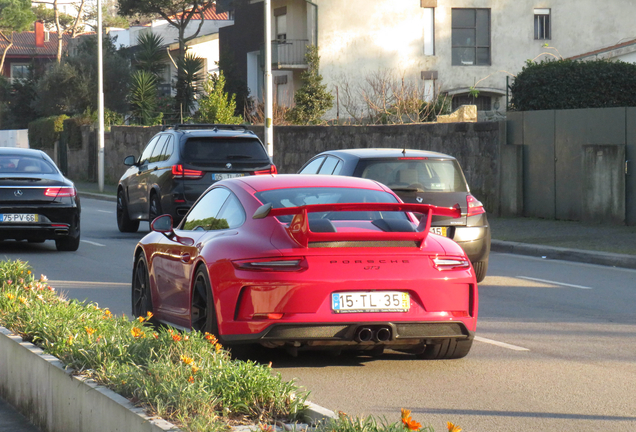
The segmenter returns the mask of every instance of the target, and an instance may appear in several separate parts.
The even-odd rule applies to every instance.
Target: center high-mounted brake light
[[[262,175],[277,174],[277,169],[275,165],[273,163],[270,168],[271,169],[254,171],[253,175]]]
[[[485,210],[482,203],[479,201],[473,196],[469,194],[467,197],[467,203],[468,209],[467,216],[472,216],[485,213]]]
[[[303,257],[288,257],[284,258],[272,258],[245,260],[233,261],[233,265],[238,269],[242,270],[259,271],[299,271],[307,269],[307,260]]]
[[[463,257],[452,257],[448,256],[442,257],[437,256],[431,258],[434,268],[440,271],[452,270],[461,269],[465,269],[470,267],[470,263],[468,259]]]
[[[173,177],[177,177],[191,179],[199,179],[203,177],[204,173],[203,171],[190,169],[184,169],[183,164],[172,165],[172,173]]]
[[[61,197],[74,197],[77,193],[75,187],[52,187],[45,189],[44,194],[45,196],[54,198]]]

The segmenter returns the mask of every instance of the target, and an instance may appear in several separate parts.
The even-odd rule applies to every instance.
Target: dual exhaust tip
[[[372,341],[378,343],[390,341],[392,336],[392,332],[390,326],[364,326],[357,329],[355,336],[355,340],[359,342],[368,342]]]

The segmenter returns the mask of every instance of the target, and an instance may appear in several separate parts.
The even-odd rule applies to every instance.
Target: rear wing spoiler
[[[290,215],[294,216],[286,229],[291,238],[303,247],[308,247],[309,242],[362,241],[411,241],[423,243],[429,232],[433,214],[458,218],[462,215],[458,204],[453,207],[442,207],[426,204],[398,203],[349,203],[319,204],[282,208],[273,208],[272,204],[268,203],[258,208],[254,214],[252,219]],[[334,212],[337,211],[399,211],[425,214],[415,232],[312,232],[309,227],[308,213],[323,212]]]

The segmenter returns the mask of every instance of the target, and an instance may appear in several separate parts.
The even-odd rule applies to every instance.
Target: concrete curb
[[[134,406],[126,398],[92,381],[75,376],[56,358],[43,352],[39,347],[27,342],[4,327],[0,327],[0,396],[20,412],[39,429],[48,432],[181,432],[176,426],[160,418],[147,416],[142,409]],[[338,417],[333,412],[312,403],[308,402],[308,408],[304,413],[306,418],[314,423],[325,419]],[[293,424],[289,430],[294,429]]]
[[[557,260],[561,260],[625,268],[636,269],[636,256],[594,251],[577,250],[571,249],[548,246],[496,240],[491,240],[491,251],[541,257]]]

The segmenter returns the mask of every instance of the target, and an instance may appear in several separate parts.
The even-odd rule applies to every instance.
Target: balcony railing
[[[308,66],[305,59],[305,56],[309,42],[307,39],[285,39],[283,40],[275,40],[271,42],[272,67],[276,69],[306,69]],[[261,46],[261,67],[264,67],[264,46]]]

